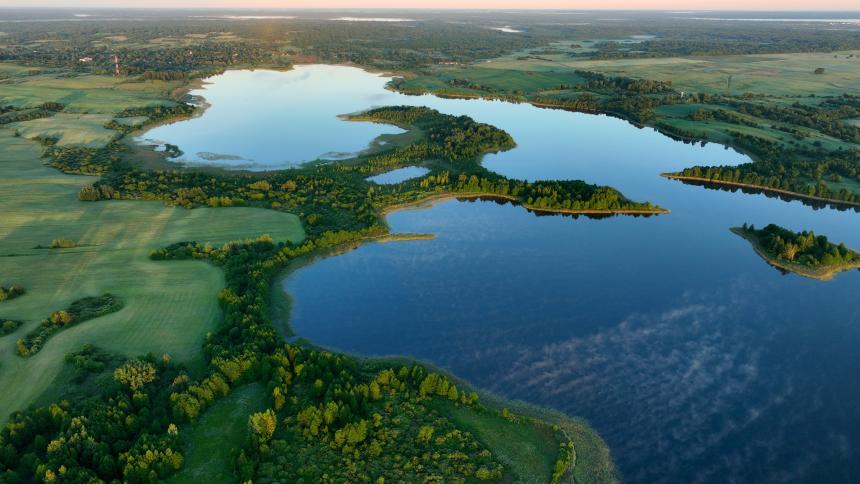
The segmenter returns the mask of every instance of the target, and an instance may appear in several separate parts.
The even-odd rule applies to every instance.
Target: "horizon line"
[[[167,11],[188,10],[211,11],[217,10],[240,11],[305,11],[309,12],[320,11],[410,11],[439,12],[443,11],[454,12],[458,11],[467,12],[538,12],[647,12],[687,13],[725,12],[770,12],[791,13],[836,12],[860,14],[860,9],[855,10],[834,8],[812,9],[784,9],[750,8],[745,9],[731,8],[686,9],[668,8],[546,8],[537,7],[533,8],[470,8],[438,7],[434,8],[422,7],[271,7],[249,7],[245,6],[227,7],[201,7],[179,6],[146,7],[126,6],[119,7],[99,6],[57,6],[35,5],[0,5],[0,9],[59,10],[73,10],[78,9],[115,11],[119,10],[144,11]]]

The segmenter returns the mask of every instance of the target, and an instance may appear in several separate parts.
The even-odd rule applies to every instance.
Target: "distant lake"
[[[340,121],[335,115],[382,105],[426,105],[451,114],[464,114],[507,130],[519,145],[515,150],[485,157],[484,166],[511,177],[533,179],[579,178],[616,187],[632,199],[660,204],[673,213],[650,218],[618,217],[595,219],[535,215],[507,203],[446,201],[427,209],[396,212],[388,217],[394,232],[434,233],[436,240],[368,245],[302,268],[286,277],[283,288],[294,298],[291,324],[299,335],[333,349],[369,355],[407,354],[440,365],[480,386],[509,397],[552,407],[587,418],[609,444],[626,482],[848,482],[860,473],[860,303],[860,272],[843,273],[827,283],[779,273],[758,257],[747,243],[727,230],[745,222],[761,226],[773,222],[795,230],[812,229],[860,250],[860,215],[754,195],[711,190],[662,179],[659,173],[699,164],[738,164],[749,158],[715,144],[703,146],[679,143],[648,128],[640,129],[618,119],[494,101],[441,99],[433,96],[404,96],[383,89],[387,78],[348,67],[303,66],[288,73],[229,73],[213,78],[202,93],[216,112],[220,103],[205,92],[223,90],[225,97],[248,93],[239,133],[266,129],[276,121],[294,137],[252,141],[288,160],[306,160],[321,152],[360,150],[378,133],[346,134],[349,146],[339,147],[339,130],[363,124]],[[206,115],[159,128],[158,138],[178,145],[184,152],[219,152],[259,158],[240,134],[218,145],[198,140],[186,146],[179,135],[185,122],[207,129]],[[306,92],[316,96],[323,81],[329,89],[321,106],[299,103]],[[273,118],[271,113],[303,110],[294,118]],[[282,84],[281,95],[272,98],[266,90]],[[300,104],[272,105],[287,99]],[[320,119],[306,126],[302,119]]]

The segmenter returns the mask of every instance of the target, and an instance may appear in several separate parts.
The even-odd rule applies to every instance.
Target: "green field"
[[[26,321],[14,334],[0,338],[0,387],[13,390],[0,393],[0,419],[34,401],[51,383],[61,369],[63,356],[87,343],[96,343],[106,350],[132,356],[152,351],[158,354],[166,353],[183,362],[198,356],[204,334],[212,329],[220,316],[215,294],[225,285],[221,271],[203,262],[150,262],[149,252],[171,243],[192,239],[217,243],[269,234],[277,240],[300,240],[304,235],[298,218],[290,214],[255,208],[182,209],[153,202],[118,201],[91,203],[77,201],[78,189],[93,182],[95,178],[65,175],[43,164],[38,143],[14,137],[12,131],[4,128],[0,132],[0,230],[0,285],[18,284],[26,288],[28,294],[3,304],[1,317]],[[112,292],[126,302],[122,311],[72,327],[51,339],[40,353],[26,360],[16,355],[14,343],[53,311],[66,307],[75,299]],[[78,243],[77,248],[57,250],[35,249],[59,238],[71,239]]]
[[[558,441],[549,427],[542,428],[525,419],[518,421],[508,421],[494,412],[480,412],[442,400],[434,402],[440,412],[448,416],[460,427],[473,433],[480,440],[489,444],[495,455],[513,474],[517,482],[549,482],[558,449]]]
[[[478,64],[474,66],[454,69],[440,69],[435,79],[426,78],[420,80],[422,86],[429,89],[445,89],[453,92],[460,91],[466,94],[471,93],[473,89],[452,85],[452,82],[461,81],[467,81],[486,90],[503,91],[511,93],[524,93],[553,88],[563,84],[579,84],[583,79],[570,71],[569,69],[532,71],[516,69],[491,69],[483,67],[487,64]]]
[[[810,94],[823,95],[860,94],[860,51],[832,53],[801,53],[657,58],[643,58],[600,60],[573,60],[566,56],[544,56],[521,59],[503,58],[475,65],[480,68],[501,70],[550,71],[565,68],[600,72],[608,75],[667,81],[671,81],[676,88],[693,92],[740,94],[748,92],[773,95],[803,96]],[[815,68],[824,68],[824,74],[814,74]]]
[[[262,411],[267,404],[265,387],[259,383],[252,383],[233,391],[227,396],[216,403],[192,426],[183,430],[187,434],[182,437],[186,444],[185,461],[182,470],[169,480],[174,483],[195,483],[204,482],[208,484],[227,483],[233,482],[232,451],[240,446],[248,433],[248,417],[255,412]]]
[[[7,127],[16,131],[20,136],[30,139],[40,138],[47,139],[53,139],[57,141],[57,146],[72,146],[90,148],[100,148],[105,146],[118,136],[118,132],[105,128],[105,125],[114,119],[111,115],[97,114],[80,114],[58,113],[50,117],[37,119],[22,122],[12,123]]]
[[[35,107],[46,102],[56,102],[64,104],[67,112],[113,114],[130,107],[140,107],[171,104],[168,93],[180,86],[181,82],[149,81],[117,77],[90,75],[66,75],[51,69],[32,69],[10,64],[0,63],[0,104],[6,104],[18,107]]]

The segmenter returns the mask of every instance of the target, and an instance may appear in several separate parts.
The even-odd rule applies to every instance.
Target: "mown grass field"
[[[18,107],[35,107],[46,102],[56,102],[64,104],[67,112],[99,114],[114,114],[131,107],[144,107],[154,105],[168,105],[172,103],[167,94],[181,85],[179,81],[148,81],[108,76],[64,74],[52,69],[33,69],[10,64],[0,63],[0,104],[6,104]]]
[[[58,113],[50,117],[14,123],[9,124],[8,128],[17,131],[20,136],[30,139],[40,138],[57,140],[57,146],[72,146],[90,148],[100,148],[105,146],[118,136],[118,132],[104,127],[113,120],[113,116],[102,114],[80,114]]]
[[[78,202],[78,189],[95,181],[90,177],[64,175],[44,165],[39,144],[13,135],[10,129],[0,129],[0,266],[0,285],[18,284],[26,288],[28,294],[0,305],[0,316],[26,322],[13,334],[0,338],[0,389],[0,419],[32,402],[50,385],[60,370],[64,355],[90,342],[107,350],[132,356],[149,352],[170,354],[174,359],[187,362],[199,354],[204,336],[221,317],[215,294],[225,285],[221,270],[201,262],[155,262],[148,259],[151,251],[171,243],[187,240],[210,241],[217,244],[232,240],[255,237],[267,233],[277,240],[301,240],[304,234],[297,216],[255,208],[182,209],[153,202],[116,201],[92,203]],[[106,292],[117,294],[126,302],[122,311],[66,329],[52,338],[38,355],[25,359],[15,354],[15,342],[53,311],[62,309],[81,297],[99,295]],[[74,239],[80,246],[67,250],[34,249],[58,238]]]
[[[426,78],[419,81],[427,88],[445,88],[456,91],[457,86],[453,86],[447,81],[456,80],[463,80],[493,90],[524,93],[553,88],[562,85],[579,84],[583,79],[565,68],[557,71],[548,70],[532,71],[516,69],[486,69],[482,63],[474,66],[454,69],[439,69],[437,79]],[[471,88],[458,88],[465,93],[471,93]]]
[[[266,391],[262,384],[252,383],[232,391],[228,396],[218,401],[192,426],[184,430],[183,439],[186,443],[185,452],[185,461],[181,471],[170,479],[170,483],[198,483],[203,482],[210,484],[233,483],[232,450],[241,446],[248,433],[248,417],[253,413],[263,410],[266,406]]]

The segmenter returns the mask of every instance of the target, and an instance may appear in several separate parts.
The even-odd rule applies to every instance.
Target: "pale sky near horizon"
[[[823,0],[816,2],[805,0],[706,0],[695,2],[688,0],[486,0],[293,0],[150,0],[131,0],[0,0],[0,6],[13,7],[121,8],[255,8],[341,8],[345,9],[376,8],[416,9],[607,9],[712,10],[784,10],[807,11],[836,10],[860,10],[860,3],[856,0]]]

